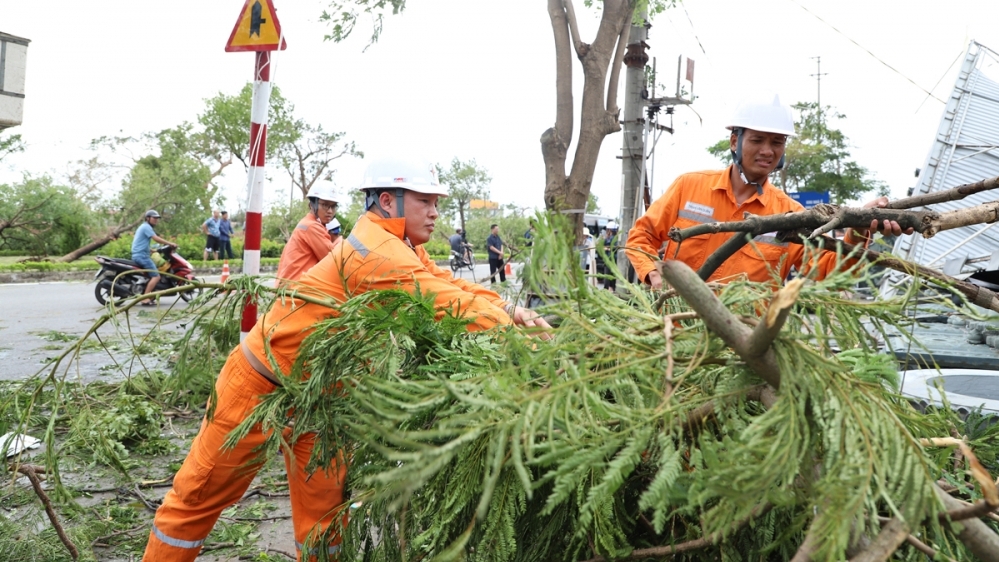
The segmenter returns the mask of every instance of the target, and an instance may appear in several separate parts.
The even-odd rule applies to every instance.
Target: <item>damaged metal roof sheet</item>
[[[913,190],[913,196],[949,189],[961,185],[999,176],[999,54],[973,40],[969,46],[954,88],[942,116],[937,134]],[[893,252],[899,257],[961,277],[982,270],[999,268],[999,228],[994,223],[960,228],[942,232],[928,240],[918,234],[898,237]],[[997,199],[996,191],[975,194],[962,200],[936,204],[926,208],[941,212],[977,205]],[[892,286],[907,282],[907,275],[890,275],[883,289],[890,293]]]

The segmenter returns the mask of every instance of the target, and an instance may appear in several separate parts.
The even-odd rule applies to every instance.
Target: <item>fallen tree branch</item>
[[[106,541],[117,536],[126,535],[130,535],[133,533],[140,531],[146,530],[150,527],[146,522],[130,529],[120,530],[107,535],[96,538],[92,541],[91,546],[97,546],[110,547]]]
[[[713,541],[708,538],[701,538],[674,545],[633,550],[629,556],[615,558],[614,561],[633,560],[647,558],[655,558],[664,557],[705,548],[712,545]],[[606,558],[598,556],[583,562],[608,562]]]
[[[727,309],[698,275],[682,262],[671,260],[661,264],[662,276],[700,316],[708,328],[717,334],[732,348],[749,367],[775,389],[779,389],[781,377],[780,369],[770,345],[782,326],[787,315],[781,311],[788,309],[797,297],[800,285],[788,286],[780,290],[771,303],[766,321],[759,324],[756,329],[751,330]]]
[[[742,221],[720,222],[701,224],[682,229],[673,226],[668,233],[670,239],[678,243],[690,237],[725,232],[745,232],[754,236],[770,232],[784,232],[808,229],[812,231],[812,237],[822,233],[822,229],[833,223],[842,228],[868,229],[873,221],[896,221],[903,230],[910,228],[928,238],[942,231],[977,224],[987,224],[999,221],[999,201],[993,201],[972,207],[940,213],[933,211],[916,211],[886,208],[863,208],[837,207],[830,205],[820,205],[808,210],[772,215],[753,216]]]
[[[950,526],[960,539],[971,552],[983,562],[999,562],[999,536],[984,523],[977,519],[968,519],[958,522],[951,522]],[[934,484],[934,491],[948,510],[960,509],[964,506],[964,502],[952,497]]]
[[[900,199],[890,202],[886,208],[897,209],[908,209],[940,203],[958,200],[962,199],[973,194],[994,189],[999,188],[999,177],[989,179],[985,179],[975,183],[966,184],[947,190]]]
[[[824,226],[831,220],[840,220],[842,226],[856,228],[869,228],[872,221],[895,220],[903,229],[912,228],[920,233],[928,228],[928,224],[940,219],[942,214],[930,211],[916,211],[874,208],[863,209],[851,208],[840,208],[830,205],[819,205],[811,209],[795,212],[771,215],[751,215],[740,221],[719,222],[699,224],[683,229],[672,227],[668,234],[669,238],[678,243],[691,237],[726,232],[743,232],[755,236],[763,233],[796,231],[804,229],[813,230]]]
[[[802,543],[790,562],[811,562],[816,549],[814,527],[810,526]]]
[[[909,531],[907,525],[898,518],[892,518],[887,524],[883,526],[881,531],[873,541],[868,549],[854,557],[850,559],[850,562],[883,562],[888,559],[909,536]]]
[[[646,548],[633,550],[631,554],[627,556],[615,558],[614,561],[621,561],[648,558],[660,558],[701,549],[713,545],[723,537],[717,534],[708,537],[704,537],[673,545]],[[753,519],[764,515],[772,509],[773,505],[769,503],[764,503],[751,510],[749,516],[734,525],[739,528],[747,524]],[[583,562],[609,562],[605,557],[597,556]]]
[[[982,499],[972,504],[964,505],[955,509],[940,513],[939,520],[944,524],[947,520],[954,521],[959,521],[986,516],[991,513],[995,508],[989,505],[990,504]]]
[[[815,241],[818,248],[830,251],[834,249],[841,254],[869,260],[881,266],[910,275],[922,277],[936,284],[945,286],[962,294],[969,302],[986,309],[999,312],[999,293],[963,280],[959,280],[930,268],[856,245],[849,244],[841,240],[823,236]],[[704,263],[698,271],[698,277],[707,280],[721,264],[748,242],[747,238],[737,234],[721,245]],[[800,244],[804,243],[801,236],[788,236],[787,242]]]
[[[36,494],[39,498],[43,505],[47,515],[55,530],[59,538],[69,551],[73,560],[77,560],[79,557],[78,549],[66,534],[60,523],[49,498],[42,488],[41,481],[36,471],[36,467],[32,465],[16,465],[15,470],[28,478]]]
[[[687,412],[686,418],[681,423],[681,428],[683,432],[691,436],[695,436],[705,421],[713,415],[717,403],[712,399]],[[746,400],[758,402],[768,409],[772,408],[777,399],[772,387],[765,384],[760,384],[742,390],[742,394]]]

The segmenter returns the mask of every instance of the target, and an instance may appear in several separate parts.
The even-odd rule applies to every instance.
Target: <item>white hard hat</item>
[[[750,129],[758,131],[776,133],[791,136],[795,136],[793,112],[790,106],[781,102],[779,95],[775,95],[771,98],[760,99],[756,97],[743,100],[739,105],[726,128],[730,129],[741,128]]]
[[[618,224],[614,221],[612,220],[607,223],[606,228],[606,229],[611,230],[618,230],[619,228]]]
[[[341,225],[338,220],[334,217],[326,226],[329,231],[331,231],[342,228],[341,227]]]
[[[400,188],[419,193],[448,196],[448,188],[440,184],[435,166],[428,161],[419,159],[387,158],[372,162],[367,168],[359,190]]]
[[[340,203],[340,197],[335,186],[332,181],[326,180],[318,180],[314,182],[307,195],[308,198],[319,198],[317,199]]]

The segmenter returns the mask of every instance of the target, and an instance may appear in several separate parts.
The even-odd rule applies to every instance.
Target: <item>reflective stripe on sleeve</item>
[[[348,236],[347,241],[360,255],[361,253],[362,258],[366,258],[370,252],[362,242],[359,239],[358,240],[352,232],[351,235]]]
[[[788,247],[788,242],[782,242],[774,236],[768,235],[759,235],[753,238],[753,242],[772,245],[782,247]]]
[[[205,539],[194,541],[183,540],[170,537],[162,532],[153,524],[153,533],[159,540],[168,545],[174,547],[192,549],[201,547],[205,541]]]

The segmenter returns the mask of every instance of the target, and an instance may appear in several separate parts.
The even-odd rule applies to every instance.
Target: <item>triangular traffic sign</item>
[[[225,52],[285,50],[287,46],[281,32],[281,27],[271,0],[246,0],[243,8],[230,36],[225,48]]]

